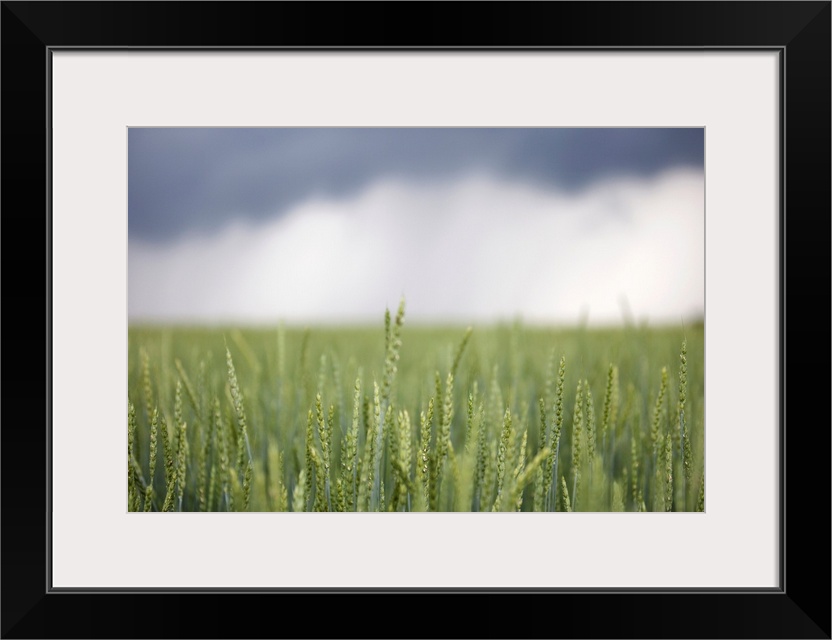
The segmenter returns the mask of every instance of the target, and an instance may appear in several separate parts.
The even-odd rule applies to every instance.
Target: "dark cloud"
[[[230,219],[241,216],[255,220],[277,215],[310,196],[342,197],[351,195],[379,178],[392,177],[418,181],[450,180],[466,172],[475,171],[574,191],[611,175],[649,176],[673,166],[704,168],[704,129],[456,129],[366,129],[130,128],[129,133],[129,237],[156,241],[175,238],[188,231],[209,231],[220,227]]]

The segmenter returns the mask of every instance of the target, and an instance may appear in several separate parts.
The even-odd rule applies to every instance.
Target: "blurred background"
[[[378,324],[387,306],[394,310],[402,296],[406,296],[408,323],[485,323],[521,320],[526,323],[612,325],[633,322],[655,324],[699,322],[704,318],[704,129],[387,128],[130,128],[128,144],[128,315],[130,323],[247,324]]]

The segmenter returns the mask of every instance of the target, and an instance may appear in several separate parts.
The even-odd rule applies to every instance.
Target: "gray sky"
[[[574,322],[584,315],[597,322],[620,322],[624,300],[635,316],[653,321],[679,321],[701,314],[704,303],[704,130],[696,129],[178,129],[129,129],[129,254],[128,310],[130,321],[265,322],[373,322],[405,294],[411,319],[471,322],[522,317],[533,322]]]

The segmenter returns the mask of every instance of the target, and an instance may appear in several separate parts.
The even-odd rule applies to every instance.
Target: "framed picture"
[[[817,374],[818,336],[829,336],[830,3],[396,3],[2,3],[5,388],[2,439],[3,637],[242,637],[307,633],[273,615],[303,593],[332,610],[309,625],[311,635],[352,635],[362,605],[377,611],[376,595],[466,595],[514,605],[503,615],[462,616],[458,628],[472,635],[610,637],[830,637],[828,377]],[[400,326],[392,299],[378,402],[372,399],[372,378],[357,377],[366,399],[359,440],[377,472],[350,500],[330,462],[329,436],[348,413],[337,406],[332,363],[353,375],[356,334],[334,333],[309,368],[284,374],[304,411],[318,392],[324,399],[270,447],[243,412],[273,407],[246,378],[264,362],[278,370],[283,346],[252,356],[248,335],[227,324],[206,375],[221,436],[190,435],[199,414],[200,354],[194,341],[169,356],[175,383],[145,361],[164,356],[169,333],[136,331],[136,318],[246,307],[235,285],[211,288],[232,253],[253,261],[270,248],[262,226],[221,241],[165,252],[159,237],[201,233],[231,174],[238,195],[223,211],[276,195],[268,177],[297,189],[296,205],[388,171],[404,186],[378,194],[375,223],[326,226],[346,205],[331,198],[312,217],[314,230],[286,237],[298,257],[316,251],[346,256],[310,274],[308,266],[273,282],[296,295],[339,270],[355,274],[351,300],[372,296],[383,285],[358,269],[349,246],[371,251],[385,242],[389,211],[466,202],[482,213],[506,194],[493,186],[529,167],[519,199],[526,213],[555,202],[554,174],[582,183],[595,167],[618,166],[654,178],[690,165],[648,136],[629,146],[585,132],[694,132],[701,150],[691,192],[705,210],[686,234],[704,246],[700,380],[690,374],[691,412],[702,411],[698,432],[679,421],[686,383],[678,360],[637,401],[662,427],[640,440],[622,427],[627,446],[598,445],[595,429],[615,386],[584,362],[563,396],[568,415],[569,471],[545,476],[557,423],[527,409],[528,441],[505,420],[493,433],[494,484],[484,491],[465,464],[463,434],[440,436],[466,398],[450,394],[453,376],[435,383],[450,407],[427,439],[425,477],[372,450],[372,427],[407,430],[417,417],[391,410]],[[494,279],[463,307],[438,305],[437,316],[475,307],[511,314],[495,303],[526,283],[535,234],[563,254],[603,228],[592,212],[617,208],[643,215],[649,230],[673,223],[688,184],[682,178],[644,196],[628,182],[576,207],[574,234],[548,228],[542,216],[459,218],[457,248],[511,245],[501,259],[519,266],[503,291]],[[654,235],[639,253],[649,279],[687,263],[668,236]],[[463,357],[466,336],[439,357],[460,380],[487,382]],[[498,167],[487,186],[436,182],[474,166]],[[507,367],[524,352],[510,329],[472,351],[478,358],[503,340]],[[683,314],[667,292],[652,292],[636,312]],[[595,311],[603,305],[588,293],[594,282],[574,252],[566,264]],[[153,614],[184,605],[218,615],[186,615],[171,630]],[[211,164],[217,149],[251,148],[223,172]],[[612,279],[620,267],[593,244],[595,269]],[[427,362],[414,412],[432,392],[434,359]],[[280,308],[290,320],[324,317],[311,305]],[[649,472],[634,473],[639,447],[652,443]],[[412,211],[399,216],[411,235],[428,223]],[[281,505],[296,511],[391,511],[395,513],[270,513]],[[273,489],[256,484],[267,469],[281,469]],[[327,182],[308,173],[332,156]],[[637,245],[639,236],[614,236],[606,246]],[[302,352],[306,339],[287,328],[284,338]],[[449,263],[427,233],[424,250]],[[265,156],[287,172],[261,174]],[[515,155],[503,153],[494,132],[504,134]],[[358,635],[398,635],[394,628],[368,632],[362,624]],[[194,140],[192,133],[220,131],[225,137]],[[460,511],[556,511],[552,513],[449,513]],[[359,159],[369,131],[379,138]],[[169,287],[168,307],[152,288]],[[503,393],[525,389],[515,376]],[[685,450],[699,432],[702,450]],[[405,266],[394,253],[381,264]]]

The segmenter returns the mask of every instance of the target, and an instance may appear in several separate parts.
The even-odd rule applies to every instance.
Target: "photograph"
[[[250,637],[285,635],[274,608],[312,597],[328,611],[300,629],[321,637],[351,635],[343,620],[382,595],[548,604],[552,616],[461,615],[443,624],[448,635],[604,638],[830,638],[830,433],[827,422],[829,376],[804,374],[829,330],[830,175],[830,0],[732,2],[352,3],[348,5],[266,2],[9,2],[2,3],[3,148],[5,356],[2,446],[1,638]],[[195,603],[216,615],[179,617],[161,626],[159,613]]]
[[[386,128],[129,127],[128,136],[128,301],[127,512],[705,512],[705,128],[701,127],[561,128]]]

